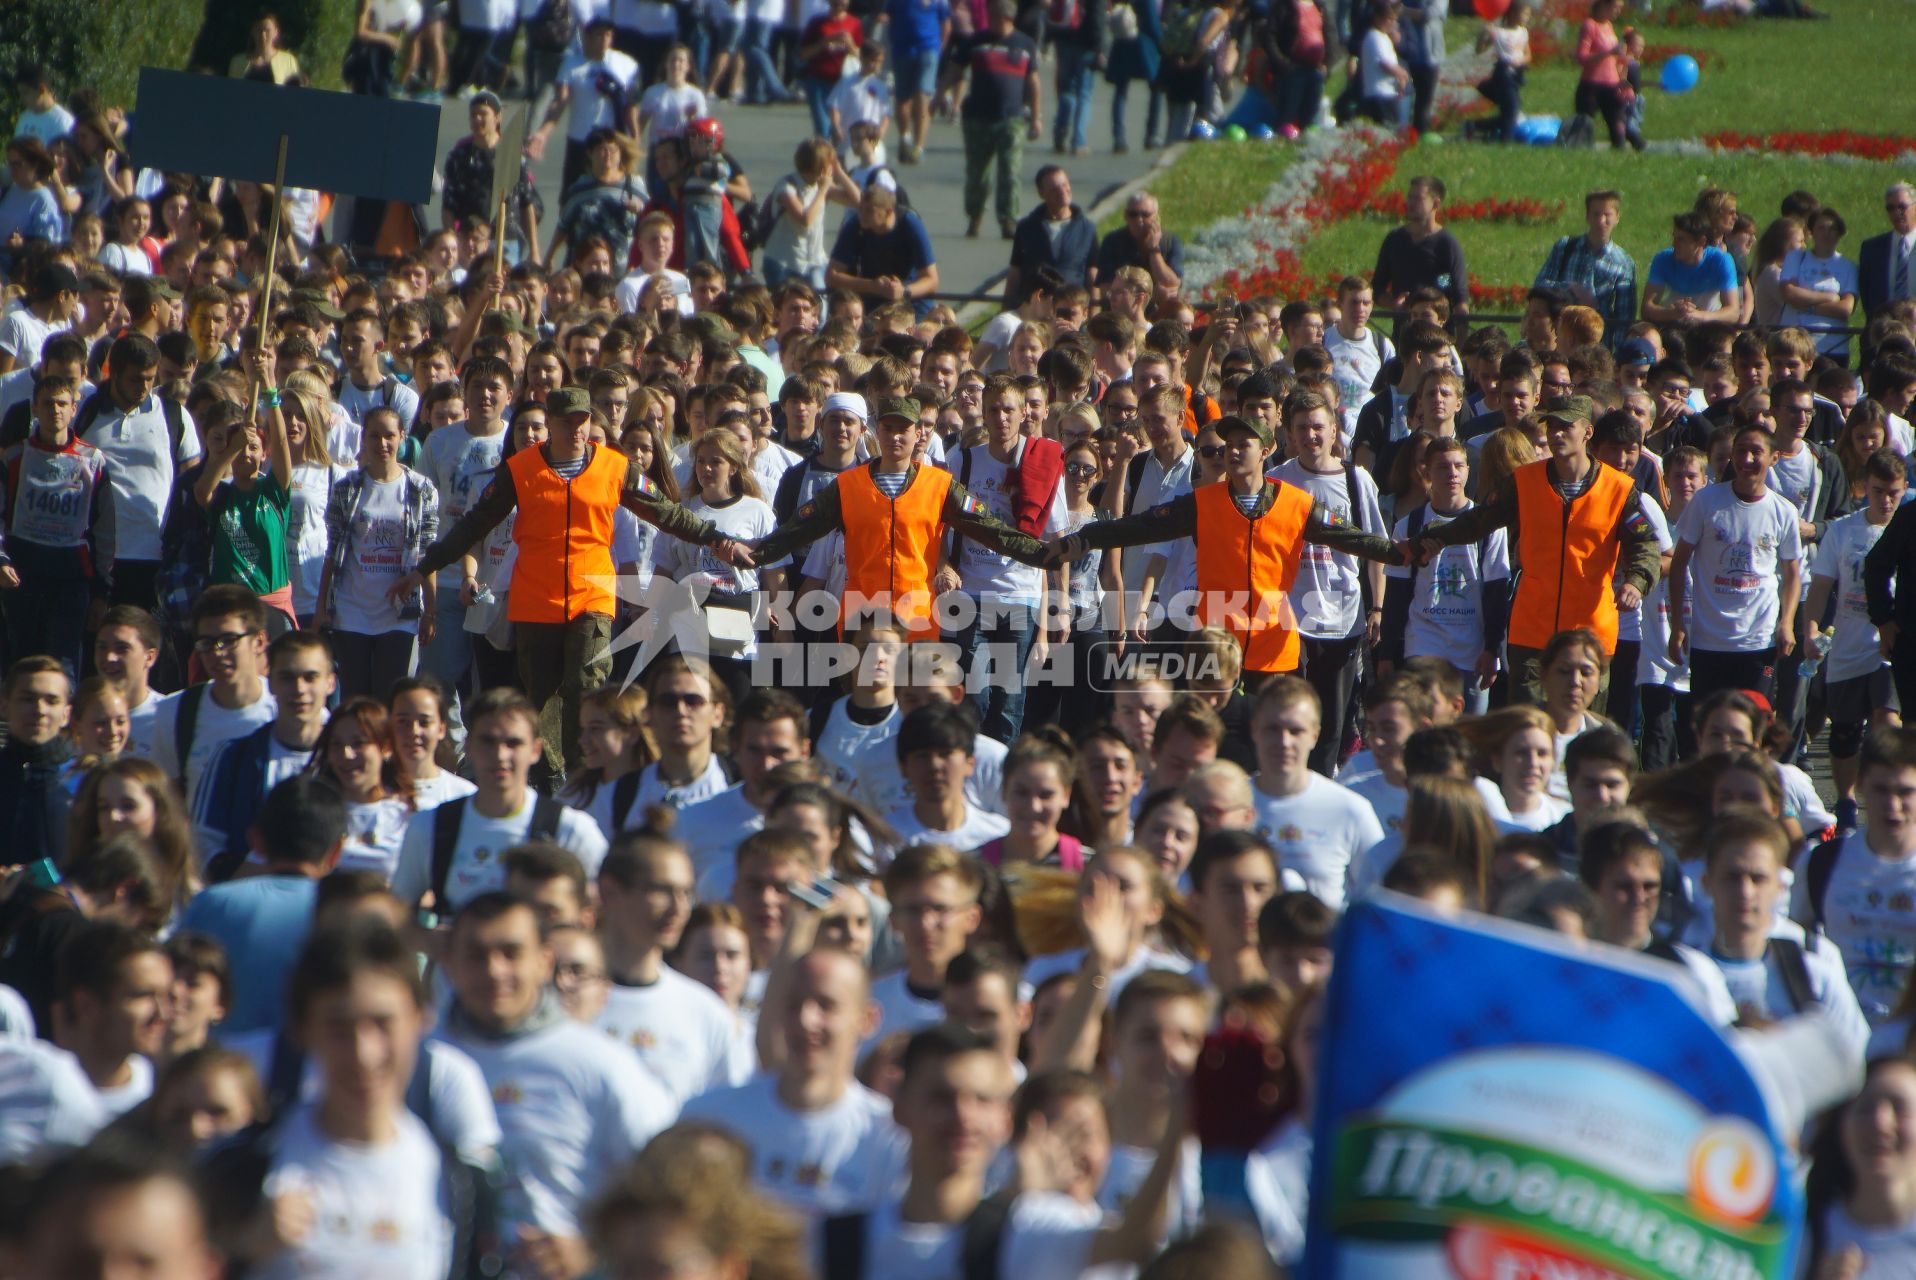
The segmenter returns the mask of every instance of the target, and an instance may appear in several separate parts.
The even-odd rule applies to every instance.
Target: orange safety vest
[[[881,608],[888,611],[909,630],[911,640],[929,638],[936,630],[932,607],[931,574],[944,524],[943,511],[952,481],[950,473],[933,466],[920,466],[909,484],[895,500],[887,497],[874,481],[871,464],[842,473],[835,482],[839,492],[847,571],[841,609],[841,623]]]
[[[616,570],[611,553],[614,526],[629,463],[625,456],[608,447],[597,447],[581,474],[569,482],[554,471],[539,448],[525,448],[507,459],[519,506],[512,530],[518,550],[508,597],[508,619],[514,622],[563,623],[588,613],[614,614]]]
[[[1596,472],[1586,491],[1567,506],[1549,480],[1547,459],[1523,466],[1512,475],[1519,506],[1518,550],[1521,570],[1511,608],[1507,641],[1513,645],[1540,650],[1559,631],[1586,627],[1598,636],[1606,654],[1615,654],[1619,623],[1612,583],[1621,546],[1613,534],[1634,487],[1630,478],[1610,467],[1593,461]]]
[[[1223,626],[1236,636],[1243,651],[1244,670],[1283,673],[1299,666],[1301,646],[1288,596],[1299,567],[1306,527],[1315,499],[1301,487],[1274,481],[1275,499],[1262,516],[1248,517],[1238,508],[1227,481],[1218,481],[1196,489],[1196,584],[1200,597],[1199,615],[1207,625]]]

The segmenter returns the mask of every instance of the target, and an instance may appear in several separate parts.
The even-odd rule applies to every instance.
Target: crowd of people
[[[486,89],[443,169],[446,228],[386,258],[357,246],[321,194],[131,168],[100,103],[69,110],[36,72],[0,199],[0,611],[5,612],[0,864],[0,1274],[451,1276],[1274,1276],[1305,1248],[1317,1039],[1341,912],[1378,889],[1654,960],[1729,1037],[1814,1022],[1851,1099],[1801,1135],[1811,1254],[1828,1275],[1903,1276],[1915,1267],[1916,737],[1897,710],[1916,695],[1909,403],[1916,398],[1916,192],[1899,183],[1853,262],[1841,213],[1797,191],[1763,229],[1722,189],[1671,215],[1671,243],[1640,270],[1614,238],[1624,198],[1593,190],[1583,233],[1546,243],[1520,324],[1473,324],[1440,181],[1412,179],[1405,222],[1329,297],[1192,302],[1178,244],[1148,193],[1101,239],[1053,164],[1022,217],[997,176],[1012,265],[1005,310],[974,337],[940,301],[931,246],[882,150],[887,126],[834,60],[899,77],[900,162],[913,163],[945,75],[941,6],[893,6],[888,50],[837,0],[796,47],[818,131],[759,217],[694,80],[784,97],[770,38],[782,21],[633,3],[551,39],[552,5],[529,18],[526,75],[558,85],[529,151],[565,126],[568,194],[548,250],[522,182],[513,266],[498,270],[487,211],[503,104]],[[360,60],[391,89],[450,54],[453,84],[499,77],[519,6],[463,4],[450,46],[416,40],[417,5],[363,4]],[[1037,51],[1010,8],[989,10],[971,64],[966,140],[1001,158],[1038,119]],[[1271,1045],[1265,1126],[1227,1142],[1190,1126],[1218,1026]],[[298,73],[267,23],[233,74],[285,81]],[[99,158],[99,184],[55,179],[54,151]],[[1212,1172],[1228,1152],[1242,1193],[1222,1198]]]

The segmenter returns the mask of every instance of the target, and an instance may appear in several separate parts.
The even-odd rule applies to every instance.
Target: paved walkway
[[[963,145],[957,121],[934,120],[923,162],[915,166],[896,165],[896,130],[891,135],[894,164],[914,206],[932,235],[944,293],[971,293],[989,287],[1005,269],[1010,246],[999,238],[988,201],[985,230],[977,240],[966,239],[963,205]],[[792,169],[793,151],[810,134],[809,115],[804,105],[754,107],[720,103],[717,113],[726,130],[727,146],[751,179],[755,195],[761,195]],[[1109,154],[1109,85],[1097,81],[1089,134],[1093,155],[1062,158],[1072,177],[1076,202],[1089,211],[1101,197],[1144,175],[1162,153],[1137,149],[1123,156]],[[1017,208],[1023,213],[1037,204],[1034,181],[1037,168],[1058,159],[1050,149],[1050,117],[1056,103],[1046,60],[1045,133],[1040,141],[1025,146]],[[550,220],[560,208],[559,172],[563,154],[563,130],[558,128],[534,174]],[[441,120],[440,159],[469,129],[464,101],[447,101]],[[1140,87],[1132,86],[1133,127],[1141,127],[1144,103]],[[432,225],[437,225],[436,203],[429,214]],[[507,111],[517,110],[518,103],[508,100]]]

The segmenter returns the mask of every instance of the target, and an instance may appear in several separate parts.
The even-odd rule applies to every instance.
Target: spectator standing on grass
[[[1859,286],[1858,266],[1836,250],[1848,228],[1838,211],[1826,206],[1811,216],[1808,225],[1810,244],[1786,254],[1779,272],[1779,289],[1785,305],[1780,324],[1786,327],[1800,327],[1814,335],[1818,354],[1848,365],[1850,340],[1846,333],[1825,331],[1847,325],[1854,310]]]
[[[1139,267],[1150,276],[1154,295],[1163,301],[1176,297],[1182,286],[1184,271],[1182,240],[1163,226],[1156,197],[1148,192],[1139,192],[1126,201],[1123,226],[1107,234],[1100,243],[1095,280],[1111,283],[1125,267]]]
[[[882,301],[921,301],[938,289],[939,276],[929,235],[915,211],[900,207],[895,192],[875,183],[864,190],[856,217],[845,222],[832,248],[826,274],[827,286]]]
[[[1883,201],[1889,223],[1886,231],[1863,242],[1859,250],[1858,291],[1865,316],[1873,316],[1886,304],[1916,297],[1916,188],[1907,182],[1897,182],[1886,191]]]
[[[1596,0],[1580,29],[1574,55],[1581,69],[1573,107],[1578,117],[1589,118],[1602,115],[1613,147],[1619,149],[1628,144],[1640,151],[1643,147],[1641,135],[1631,136],[1626,122],[1627,108],[1624,85],[1625,53],[1612,23],[1621,7],[1621,0]]]
[[[995,170],[996,212],[1002,238],[1012,240],[1016,229],[1016,191],[1025,137],[1040,137],[1042,104],[1038,48],[1031,38],[1016,29],[1016,0],[991,0],[988,28],[970,38],[953,64],[951,92],[968,77],[969,83],[960,112],[965,146],[965,206],[968,238],[979,236],[992,177],[987,170]]]
[[[1006,282],[1006,305],[1019,306],[1029,294],[1028,283],[1042,267],[1054,270],[1065,284],[1089,288],[1095,284],[1098,237],[1095,222],[1073,201],[1070,177],[1060,164],[1041,166],[1035,180],[1041,203],[1016,224]]]
[[[1534,283],[1534,288],[1567,290],[1577,303],[1597,310],[1605,320],[1605,342],[1614,349],[1620,347],[1637,315],[1637,284],[1635,263],[1613,237],[1620,218],[1621,195],[1612,189],[1588,192],[1584,201],[1586,228],[1584,235],[1561,237],[1553,246]]]
[[[1394,313],[1402,325],[1411,297],[1417,290],[1428,287],[1438,289],[1450,300],[1452,317],[1463,316],[1469,308],[1468,279],[1463,249],[1456,237],[1439,223],[1447,189],[1442,179],[1432,176],[1412,177],[1406,191],[1406,219],[1403,225],[1387,233],[1380,247],[1371,285],[1377,302]]]
[[[1652,259],[1642,305],[1643,319],[1659,325],[1687,322],[1693,325],[1720,321],[1734,323],[1738,318],[1741,300],[1735,263],[1726,250],[1709,245],[1709,226],[1701,214],[1687,212],[1674,216],[1671,247],[1658,252]]]

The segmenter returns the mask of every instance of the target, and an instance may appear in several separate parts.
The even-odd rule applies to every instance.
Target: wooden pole
[[[503,281],[504,267],[506,215],[510,191],[499,200],[495,223],[494,235],[495,239],[493,261],[495,278]]]
[[[278,143],[266,266],[259,303],[257,340],[260,348],[265,350],[271,319],[271,302],[276,266],[277,249],[281,233],[281,213],[284,197],[284,186],[289,137],[282,134]],[[248,423],[257,422],[259,387],[254,385],[249,406]]]

